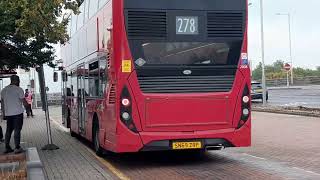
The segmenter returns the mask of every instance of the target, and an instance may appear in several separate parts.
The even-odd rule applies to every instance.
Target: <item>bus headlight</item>
[[[244,116],[248,116],[249,114],[249,109],[245,108],[244,110],[243,108],[243,114]]]
[[[127,121],[130,119],[130,116],[128,112],[123,112],[122,114],[122,118]]]

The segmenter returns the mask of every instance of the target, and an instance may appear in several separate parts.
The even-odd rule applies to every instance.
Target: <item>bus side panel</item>
[[[119,121],[118,120],[117,131],[118,131],[117,136],[117,145],[116,152],[122,152],[120,153],[127,152],[138,152],[143,146],[143,144],[139,134],[131,132],[127,127]]]
[[[105,96],[107,97],[102,104],[103,111],[100,111],[100,120],[101,124],[105,130],[105,137],[102,145],[106,150],[115,151],[116,145],[115,147],[116,141],[116,116],[116,105],[111,103],[110,102],[110,93],[111,89],[110,84],[108,88],[107,86],[107,92],[108,92]]]
[[[102,109],[100,112],[100,117],[101,115],[100,121],[105,131],[105,136],[101,140],[103,148],[107,150],[115,152],[116,150],[116,128],[117,124],[116,115],[116,106],[117,92],[116,94],[117,86],[117,79],[116,72],[117,70],[115,64],[115,47],[114,40],[116,33],[113,23],[116,20],[113,18],[115,0],[110,0],[104,8],[103,13],[103,19],[102,30],[103,34],[99,41],[100,45],[99,46],[105,50],[109,55],[109,59],[106,59],[109,66],[107,71],[108,79],[106,88],[104,94],[104,100],[101,104]]]
[[[86,130],[85,133],[86,131],[85,137],[86,139],[92,142],[93,141],[92,137],[92,133],[93,121],[94,116],[97,112],[96,113],[97,100],[89,100],[88,102],[87,100],[86,113],[86,117],[85,126]]]
[[[235,147],[247,147],[251,146],[251,115],[248,120],[245,125],[244,125],[239,129],[234,132],[234,136],[233,137],[232,142]]]
[[[79,122],[78,117],[79,119],[78,114],[78,102],[77,98],[74,97],[70,100],[72,101],[70,111],[71,127],[70,127],[72,132],[74,132],[78,134],[79,134],[79,127],[78,120]]]

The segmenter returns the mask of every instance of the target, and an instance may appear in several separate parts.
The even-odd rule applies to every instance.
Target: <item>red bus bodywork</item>
[[[245,7],[244,27],[241,48],[238,52],[239,59],[235,72],[231,90],[224,92],[210,92],[160,93],[147,93],[142,91],[137,68],[130,46],[126,24],[126,18],[125,2],[121,0],[110,0],[71,37],[70,44],[62,46],[62,54],[64,61],[66,76],[70,71],[78,77],[88,73],[86,67],[79,68],[79,64],[85,64],[97,58],[107,61],[106,74],[108,78],[106,86],[102,96],[97,98],[88,97],[79,91],[77,96],[66,90],[69,86],[66,79],[64,87],[65,96],[65,125],[69,126],[73,134],[79,134],[90,141],[94,142],[96,122],[99,131],[98,145],[103,149],[119,153],[155,150],[172,150],[172,142],[179,141],[202,141],[202,148],[207,148],[219,146],[230,147],[243,147],[251,145],[251,125],[250,100],[247,104],[243,102],[244,95],[249,97],[251,80],[247,60],[247,11]],[[121,102],[123,98],[127,98],[130,102],[129,108],[131,120],[127,125],[120,117],[126,109]],[[246,118],[242,113],[245,107],[250,111]],[[82,48],[86,48],[86,53],[80,56]],[[77,88],[82,80],[77,78]],[[247,6],[247,2],[242,0],[245,6]],[[74,48],[76,40],[79,44]],[[69,90],[76,89],[74,85]],[[90,53],[88,49],[93,49]],[[83,101],[83,105],[78,105]]]

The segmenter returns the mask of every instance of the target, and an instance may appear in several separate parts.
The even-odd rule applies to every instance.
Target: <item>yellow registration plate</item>
[[[197,141],[193,142],[173,142],[172,145],[172,149],[176,150],[181,149],[201,149],[202,147],[202,143],[200,141]]]

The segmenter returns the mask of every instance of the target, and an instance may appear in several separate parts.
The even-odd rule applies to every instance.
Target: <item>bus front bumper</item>
[[[139,132],[139,134],[130,133],[118,134],[118,145],[116,152],[126,152],[149,151],[154,151],[173,150],[173,142],[201,142],[201,149],[210,149],[210,147],[246,147],[251,146],[251,122],[248,122],[243,126],[239,129],[229,128],[231,129],[211,130],[205,131],[183,132]]]
[[[198,131],[191,133],[187,134],[183,132],[170,132],[172,133],[164,132],[166,133],[159,132],[155,133],[155,132],[149,133],[151,132],[141,132],[140,135],[144,145],[140,151],[156,151],[169,150],[173,150],[173,143],[178,142],[201,142],[202,149],[212,149],[212,147],[216,147],[217,149],[221,148],[232,147],[247,147],[251,145],[251,132],[249,127],[245,125],[238,130],[232,129],[217,130],[205,131]]]

